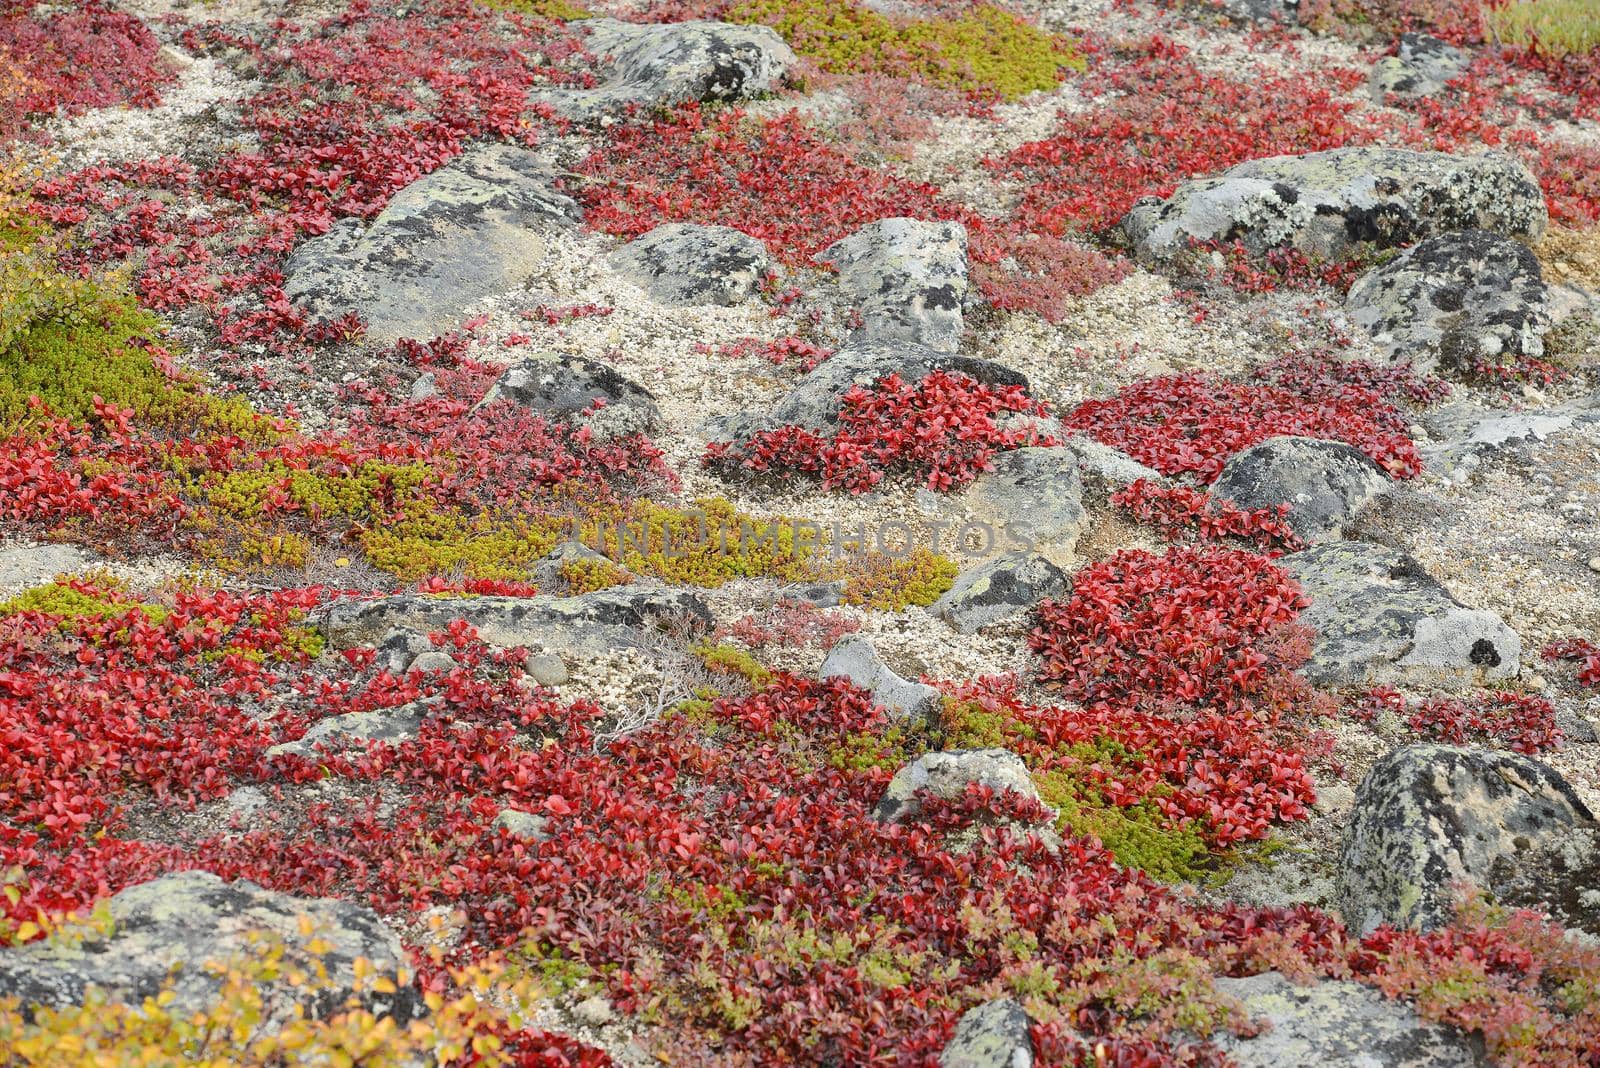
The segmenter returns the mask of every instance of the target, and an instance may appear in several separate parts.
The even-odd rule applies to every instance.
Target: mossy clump
[[[698,645],[692,650],[707,670],[716,675],[733,675],[741,677],[753,687],[759,689],[771,681],[773,673],[751,654],[734,646],[720,644],[716,645]]]
[[[862,606],[881,611],[898,611],[910,606],[927,607],[950,589],[960,569],[954,561],[921,548],[917,548],[899,557],[883,553],[870,553],[857,558],[848,569],[843,598],[846,604]]]
[[[488,6],[518,14],[561,21],[568,21],[593,17],[593,12],[564,0],[484,0]]]
[[[0,620],[26,612],[34,612],[61,617],[65,626],[72,621],[121,617],[133,612],[142,613],[151,624],[163,623],[169,616],[168,610],[161,605],[141,603],[127,597],[120,582],[107,578],[103,580],[63,579],[29,589],[0,604]]]
[[[1067,69],[1083,69],[1083,60],[1067,39],[1046,33],[1017,15],[991,4],[978,4],[958,18],[894,19],[853,3],[839,4],[821,0],[742,0],[727,13],[729,21],[761,23],[772,27],[798,52],[829,73],[888,73],[912,77],[937,86],[1010,100],[1057,85]]]

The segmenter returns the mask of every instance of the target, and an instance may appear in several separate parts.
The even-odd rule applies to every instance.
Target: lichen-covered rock
[[[609,257],[610,266],[648,292],[657,302],[677,306],[711,305],[732,306],[754,295],[764,277],[773,270],[775,262],[763,242],[732,227],[669,223],[657,227],[620,248]]]
[[[928,718],[939,709],[943,696],[935,687],[906,679],[894,672],[883,662],[870,642],[864,638],[852,637],[835,644],[825,658],[819,674],[820,679],[844,676],[855,686],[870,693],[873,701],[897,719],[919,720]]]
[[[1299,537],[1310,544],[1339,537],[1346,522],[1365,505],[1388,489],[1390,480],[1370,457],[1347,443],[1295,436],[1275,436],[1233,455],[1210,488],[1213,495],[1231,500],[1244,509],[1272,508],[1285,503],[1291,506],[1286,521]]]
[[[443,699],[435,697],[390,708],[348,713],[323,719],[312,725],[300,739],[272,746],[265,751],[267,756],[291,755],[314,759],[319,749],[335,752],[346,748],[363,747],[370,742],[379,741],[393,744],[414,739],[426,719],[440,707]]]
[[[371,643],[398,626],[420,633],[444,630],[452,620],[463,619],[475,628],[485,644],[502,647],[546,647],[588,652],[637,641],[639,631],[674,626],[696,633],[710,628],[712,615],[702,599],[690,590],[629,587],[602,590],[571,597],[440,596],[400,594],[374,600],[337,602],[319,614],[317,624],[333,645],[341,648]]]
[[[869,342],[855,339],[804,376],[769,412],[736,416],[715,422],[711,428],[716,440],[742,439],[757,431],[785,425],[798,425],[821,433],[836,429],[842,398],[853,386],[871,387],[893,373],[907,383],[915,383],[937,369],[958,372],[987,385],[1028,387],[1027,377],[1012,369],[984,359],[943,352],[910,342]]]
[[[939,1068],[1031,1068],[1034,1063],[1034,1049],[1030,1032],[1031,1022],[1025,1010],[1014,1000],[1007,998],[988,1002],[970,1009],[961,1016],[951,1039],[940,1053]]]
[[[1216,991],[1239,1000],[1253,1019],[1266,1021],[1271,1026],[1255,1037],[1243,1038],[1221,1032],[1211,1038],[1239,1068],[1469,1068],[1488,1063],[1480,1040],[1450,1027],[1425,1021],[1406,1003],[1386,998],[1378,990],[1350,981],[1322,981],[1301,987],[1275,971],[1244,978],[1222,978],[1215,981]]]
[[[1352,286],[1346,298],[1346,312],[1352,321],[1367,331],[1392,362],[1409,362],[1418,372],[1429,373],[1441,368],[1454,373],[1471,372],[1483,364],[1497,366],[1519,356],[1538,358],[1544,354],[1543,337],[1550,325],[1541,266],[1531,249],[1522,243],[1486,230],[1464,230],[1427,239],[1384,265],[1365,273]]]
[[[1091,477],[1109,487],[1120,487],[1141,480],[1159,484],[1165,481],[1164,476],[1157,470],[1139,462],[1124,452],[1080,433],[1069,433],[1065,435],[1056,435],[1063,447],[1071,450],[1077,457],[1080,475]]]
[[[544,841],[550,837],[548,829],[549,817],[510,808],[498,812],[495,821],[495,826],[503,829],[513,837],[533,841]]]
[[[1036,553],[1058,567],[1067,568],[1074,564],[1076,543],[1087,524],[1087,513],[1082,504],[1083,487],[1078,465],[1078,453],[1069,446],[1020,448],[995,455],[991,470],[979,476],[965,492],[944,502],[945,510],[961,513],[985,527],[991,541],[985,552],[1023,551]],[[952,525],[951,536],[960,539],[965,522]],[[974,535],[972,540],[982,541],[982,535]]]
[[[204,964],[252,956],[261,949],[256,939],[273,939],[284,945],[283,975],[320,958],[329,976],[327,988],[312,995],[283,981],[267,981],[268,1026],[284,1023],[294,1004],[303,1004],[312,1015],[322,1016],[341,1008],[348,997],[359,993],[370,1010],[403,1022],[423,1013],[422,1007],[405,978],[405,957],[398,938],[370,909],[338,900],[298,898],[264,889],[248,881],[227,882],[207,871],[186,871],[129,887],[107,900],[111,923],[104,929],[88,923],[81,939],[47,939],[0,951],[0,995],[18,998],[24,1006],[61,1008],[81,1004],[87,987],[96,985],[117,1001],[136,1005],[158,994],[170,975],[173,1013],[190,1014],[215,1006],[223,981]],[[397,980],[397,993],[379,995],[357,985],[354,963],[359,958],[372,963],[375,975]],[[329,950],[315,958],[307,953],[299,918],[308,917]]]
[[[548,554],[536,563],[533,570],[534,581],[542,592],[551,593],[570,590],[568,581],[563,575],[563,569],[573,565],[604,566],[615,566],[609,557],[578,540],[568,540],[559,544]]]
[[[1304,155],[1271,157],[1242,163],[1214,177],[1184,183],[1165,201],[1140,203],[1124,218],[1122,226],[1140,258],[1157,261],[1185,249],[1189,241],[1240,241],[1257,254],[1284,245],[1327,260],[1341,258],[1363,245],[1384,248],[1409,244],[1443,232],[1479,228],[1536,241],[1549,223],[1541,186],[1521,162],[1502,154],[1464,156],[1386,148],[1344,148]]]
[[[1594,827],[1594,817],[1568,783],[1548,765],[1516,753],[1473,747],[1414,745],[1396,750],[1375,765],[1361,784],[1343,840],[1336,888],[1337,907],[1350,929],[1363,935],[1383,923],[1426,930],[1449,924],[1454,914],[1459,883],[1498,893],[1521,866],[1547,850],[1562,830]]]
[[[1423,33],[1408,32],[1401,36],[1398,55],[1381,59],[1374,65],[1369,78],[1369,88],[1375,101],[1382,104],[1389,95],[1409,100],[1436,95],[1443,90],[1448,82],[1462,73],[1470,63],[1470,57],[1466,52],[1439,39]]]
[[[548,103],[563,117],[583,121],[619,115],[633,105],[645,110],[692,101],[731,101],[776,89],[787,71],[797,63],[797,57],[776,32],[766,26],[704,21],[669,23],[634,23],[599,17],[569,24],[584,32],[584,49],[599,59],[598,84],[592,88],[561,88],[532,93],[530,101]]]
[[[934,797],[951,801],[963,798],[969,785],[980,785],[999,792],[1012,791],[1034,801],[1042,801],[1023,761],[1016,754],[1002,748],[953,750],[927,753],[895,773],[874,811],[876,818],[885,822],[895,822],[915,817],[921,810],[914,794],[925,789]]]
[[[553,189],[554,177],[532,152],[510,145],[482,145],[400,191],[368,226],[355,219],[340,220],[328,233],[304,242],[288,259],[284,292],[316,319],[333,319],[354,312],[366,322],[368,339],[385,344],[401,338],[427,339],[448,331],[480,300],[521,287],[531,268],[543,259],[548,234],[575,225],[581,215],[574,201]]]
[[[995,557],[967,570],[956,578],[951,588],[929,607],[928,611],[962,634],[971,634],[988,625],[1024,612],[1045,598],[1057,596],[1068,588],[1067,576],[1046,558],[1036,554],[1014,552]]]
[[[555,419],[580,420],[599,440],[652,431],[659,423],[659,413],[655,396],[608,365],[583,357],[569,355],[526,359],[508,368],[483,397],[479,407],[505,400]],[[604,405],[596,410],[597,400]]]
[[[1520,640],[1495,613],[1464,608],[1410,556],[1397,550],[1359,542],[1337,541],[1321,544],[1279,560],[1301,585],[1312,604],[1297,619],[1316,633],[1312,655],[1303,672],[1314,682],[1325,685],[1412,681],[1454,685],[1515,676],[1519,666]]]
[[[858,335],[868,341],[909,341],[948,353],[956,350],[963,327],[962,307],[968,292],[968,241],[965,227],[955,222],[933,222],[907,218],[888,218],[870,224],[823,250],[816,259],[836,266],[843,294],[859,308],[864,324]]]
[[[1600,423],[1600,411],[1589,405],[1563,406],[1530,411],[1484,409],[1468,401],[1459,401],[1431,407],[1419,416],[1419,421],[1434,440],[1420,448],[1426,469],[1437,473],[1462,475],[1474,469],[1484,459],[1498,456],[1536,444],[1564,431]]]

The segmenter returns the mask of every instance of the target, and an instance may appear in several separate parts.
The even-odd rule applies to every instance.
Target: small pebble
[[[1587,560],[1587,565],[1591,571],[1600,573],[1600,555]]]
[[[570,675],[566,666],[559,656],[551,654],[540,654],[530,658],[527,664],[527,670],[530,677],[542,686],[552,687],[562,685],[570,680]]]

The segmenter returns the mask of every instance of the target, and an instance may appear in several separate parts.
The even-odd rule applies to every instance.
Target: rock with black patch
[[[1282,558],[1279,562],[1299,582],[1311,603],[1297,619],[1315,632],[1311,658],[1303,672],[1318,685],[1416,682],[1443,685],[1479,684],[1516,675],[1519,666],[1520,640],[1496,613],[1465,608],[1411,556],[1392,548],[1352,541],[1331,541]]]
[[[1421,374],[1441,370],[1458,375],[1544,355],[1543,337],[1550,328],[1546,288],[1537,258],[1525,244],[1486,230],[1472,229],[1431,237],[1357,279],[1346,296],[1345,311],[1351,320],[1366,331],[1391,362],[1408,363]]]
[[[1465,156],[1387,148],[1360,147],[1247,161],[1213,177],[1183,183],[1168,199],[1141,201],[1121,223],[1140,260],[1161,261],[1188,249],[1191,243],[1241,241],[1253,254],[1288,246],[1320,259],[1340,259],[1363,249],[1398,247],[1456,230],[1483,229],[1533,241],[1544,235],[1549,215],[1538,181],[1519,160],[1499,153]]]
[[[927,753],[895,773],[873,813],[882,822],[896,822],[914,818],[922,811],[917,794],[923,791],[941,800],[958,801],[964,796],[969,786],[978,785],[1000,793],[1013,792],[1033,801],[1043,803],[1025,764],[1016,754],[1001,748],[952,750]]]
[[[1020,1004],[1013,999],[1005,998],[984,1003],[967,1011],[960,1017],[952,1037],[940,1053],[939,1068],[1033,1068],[1035,1053],[1030,1031],[1031,1020]]]
[[[289,755],[314,760],[319,751],[338,752],[345,749],[362,748],[373,741],[394,744],[415,739],[424,722],[442,708],[443,698],[434,697],[390,708],[348,713],[326,718],[312,725],[301,738],[269,747],[264,754],[269,757]]]
[[[874,222],[823,250],[815,259],[835,266],[843,295],[859,309],[863,325],[856,335],[867,341],[911,342],[950,353],[957,348],[963,328],[963,307],[968,291],[968,239],[965,227],[955,222],[934,222],[908,218],[889,218]]]
[[[972,634],[986,626],[1022,614],[1044,598],[1057,596],[1068,588],[1066,573],[1041,555],[1023,552],[1012,552],[995,557],[965,571],[957,577],[951,588],[927,609],[962,634]]]
[[[1276,971],[1243,978],[1222,977],[1213,982],[1218,993],[1238,1000],[1251,1018],[1270,1025],[1254,1037],[1240,1037],[1221,1030],[1210,1039],[1239,1068],[1469,1068],[1488,1064],[1481,1039],[1448,1026],[1425,1021],[1405,1002],[1386,998],[1380,991],[1353,981],[1334,980],[1298,985]]]
[[[582,422],[601,441],[654,430],[659,424],[659,411],[655,395],[608,365],[582,356],[531,357],[508,368],[487,392],[478,407],[505,400],[553,419]]]
[[[1296,436],[1275,436],[1233,455],[1211,486],[1211,493],[1248,510],[1275,508],[1282,503],[1291,506],[1285,521],[1303,541],[1311,544],[1340,537],[1344,526],[1360,509],[1388,489],[1391,481],[1369,456],[1347,443]]]
[[[216,1008],[224,980],[204,965],[253,958],[270,941],[283,945],[282,979],[261,978],[265,1007],[264,1033],[286,1024],[296,1004],[318,1019],[339,1010],[355,995],[374,1013],[403,1023],[426,1012],[406,977],[406,958],[398,938],[371,909],[334,899],[300,898],[264,889],[248,881],[227,882],[208,871],[186,871],[132,886],[107,899],[110,923],[104,930],[89,922],[82,930],[82,938],[42,940],[0,952],[0,993],[19,999],[28,1018],[36,1007],[62,1009],[82,1004],[87,987],[99,987],[115,1002],[137,1006],[167,986],[175,997],[167,1011],[185,1016]],[[329,976],[325,989],[295,988],[286,977],[295,970],[310,971],[319,959]],[[355,960],[370,962],[373,976],[389,978],[398,989],[394,993],[378,994],[356,980]],[[310,920],[314,936],[328,945],[325,953],[310,954],[300,925],[302,916]]]
[[[1540,857],[1573,852],[1574,833],[1579,836],[1573,867],[1594,869],[1596,825],[1592,814],[1561,774],[1539,761],[1519,754],[1486,748],[1423,744],[1400,748],[1376,763],[1361,784],[1343,840],[1336,884],[1337,908],[1352,931],[1363,935],[1384,924],[1429,930],[1450,924],[1463,888],[1479,888],[1500,899],[1518,883],[1518,872],[1540,865]]]
[[[646,632],[667,629],[693,634],[708,631],[714,619],[704,601],[691,590],[630,586],[602,590],[571,597],[443,596],[400,594],[373,600],[337,602],[317,614],[317,625],[335,647],[342,648],[372,643],[396,627],[422,633],[441,631],[458,618],[473,626],[484,643],[501,648],[534,647],[589,654],[617,647],[638,645]]]
[[[753,297],[765,277],[774,270],[775,262],[763,242],[732,227],[669,223],[657,227],[621,247],[609,257],[609,264],[626,278],[645,289],[655,301],[674,306],[718,305],[731,306]]]
[[[575,226],[581,217],[575,201],[554,189],[554,176],[535,154],[510,144],[490,144],[473,148],[448,165],[403,188],[369,225],[354,219],[340,220],[325,234],[302,243],[288,259],[284,293],[315,320],[332,320],[353,313],[365,320],[368,339],[390,344],[401,338],[428,339],[451,330],[480,300],[520,288],[547,254],[549,236]]]
[[[920,499],[951,517],[947,533],[961,551],[986,556],[996,552],[1019,551],[1037,554],[1058,568],[1070,568],[1074,564],[1076,544],[1089,519],[1082,502],[1083,487],[1077,451],[1068,446],[1018,448],[1000,453],[991,459],[991,467],[959,495],[934,499],[929,494]]]
[[[858,637],[851,637],[837,643],[828,651],[818,677],[823,680],[838,677],[847,678],[852,685],[869,693],[874,703],[886,710],[895,719],[916,721],[930,718],[941,707],[942,695],[935,687],[906,679],[895,672],[884,663],[869,640]]]
[[[1409,32],[1401,35],[1397,55],[1380,59],[1372,68],[1368,84],[1374,101],[1382,105],[1389,96],[1410,100],[1435,96],[1444,90],[1448,82],[1463,73],[1470,63],[1470,55],[1462,50],[1428,34]]]
[[[596,85],[590,88],[554,88],[531,93],[529,102],[549,104],[561,116],[582,122],[620,116],[635,107],[645,111],[692,101],[727,102],[777,90],[786,74],[799,60],[777,33],[768,27],[701,20],[672,23],[634,23],[605,18],[572,21],[568,26],[583,33],[583,49],[599,60]]]

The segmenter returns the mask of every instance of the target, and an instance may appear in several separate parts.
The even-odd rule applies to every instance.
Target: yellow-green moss
[[[1083,62],[1068,40],[1042,31],[1015,14],[988,4],[979,4],[958,18],[894,19],[855,4],[816,0],[745,0],[732,8],[727,18],[737,22],[758,22],[773,27],[797,52],[814,60],[824,70],[835,73],[887,72],[913,76],[933,84],[974,93],[993,93],[1008,100],[1055,86],[1066,69],[1082,69]]]
[[[559,573],[571,594],[583,594],[626,583],[633,577],[627,571],[607,559],[586,559],[567,560],[559,569]]]
[[[1515,0],[1503,6],[1485,6],[1485,20],[1490,30],[1501,43],[1525,46],[1536,40],[1541,48],[1553,55],[1584,54],[1600,47],[1600,0]]]
[[[897,611],[910,606],[928,606],[950,588],[960,570],[954,561],[919,548],[898,559],[881,552],[858,557],[850,566],[843,595],[845,603],[885,611]]]
[[[0,620],[24,612],[38,612],[62,617],[63,621],[120,617],[134,611],[140,612],[152,623],[162,623],[170,614],[164,606],[114,599],[110,596],[119,591],[107,588],[93,593],[80,590],[58,581],[27,590],[0,605]]]
[[[692,650],[710,672],[716,674],[740,676],[753,686],[758,688],[767,684],[772,679],[772,672],[758,661],[754,656],[744,650],[726,644],[712,645],[696,645]]]
[[[565,21],[592,17],[592,13],[586,9],[563,0],[483,0],[489,7],[537,17]]]

